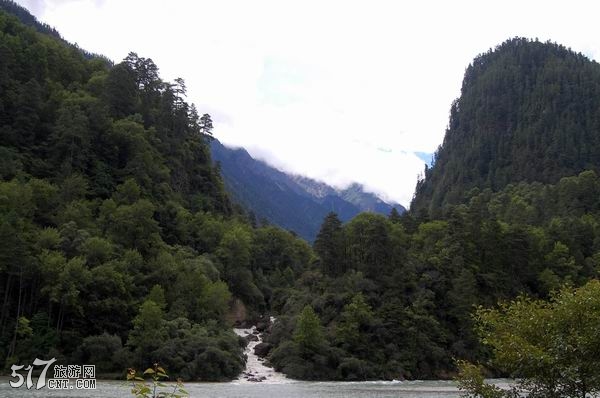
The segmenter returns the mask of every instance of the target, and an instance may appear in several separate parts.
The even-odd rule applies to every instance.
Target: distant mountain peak
[[[335,195],[338,191],[334,188],[323,182],[318,181],[305,176],[299,175],[290,175],[291,179],[300,186],[304,188],[306,192],[313,196],[317,198],[323,198],[329,195]]]
[[[402,212],[405,210],[403,206],[394,202],[387,202],[376,194],[367,190],[361,183],[354,183],[343,190],[339,191],[340,196],[349,202],[359,207],[363,211],[367,211],[379,213],[382,213],[395,207]]]
[[[388,215],[394,207],[401,213],[405,211],[404,207],[395,203],[388,203],[373,193],[367,192],[362,184],[354,183],[343,189],[339,189],[322,182],[305,176],[289,174],[275,168],[262,161],[255,159],[243,148],[228,148],[215,139],[211,145],[213,159],[220,163],[221,171],[226,187],[237,202],[253,212],[260,218],[264,218],[276,225],[295,232],[310,242],[314,240],[324,218],[331,211],[336,212],[342,221],[347,221],[361,212],[373,212]]]

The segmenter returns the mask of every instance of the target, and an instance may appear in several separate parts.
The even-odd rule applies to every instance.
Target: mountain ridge
[[[526,182],[556,183],[560,178],[575,175],[587,169],[600,170],[600,103],[600,64],[559,44],[516,37],[506,41],[495,48],[475,58],[466,70],[459,98],[452,104],[449,123],[443,142],[434,156],[433,166],[426,169],[424,178],[417,185],[411,208],[438,211],[446,206],[461,203],[472,188],[498,191],[511,183]]]
[[[330,212],[336,212],[342,221],[348,221],[361,212],[369,211],[388,215],[394,207],[401,213],[405,211],[404,207],[398,204],[387,203],[374,194],[365,192],[361,185],[356,183],[344,189],[337,189],[325,183],[304,176],[289,174],[269,165],[263,161],[255,159],[243,148],[230,148],[213,139],[211,146],[213,158],[219,165],[229,192],[235,200],[259,217],[294,232],[309,241],[313,241],[325,216]]]

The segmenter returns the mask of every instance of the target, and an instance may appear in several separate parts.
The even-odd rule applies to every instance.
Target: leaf
[[[145,374],[153,374],[156,372],[151,368],[149,368],[145,370],[144,373]]]

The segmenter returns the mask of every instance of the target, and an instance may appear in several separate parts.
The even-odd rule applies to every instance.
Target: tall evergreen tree
[[[343,237],[342,224],[335,212],[330,212],[325,218],[315,241],[314,246],[315,251],[321,260],[322,268],[324,273],[331,276],[341,275],[345,270],[345,258],[343,248]]]

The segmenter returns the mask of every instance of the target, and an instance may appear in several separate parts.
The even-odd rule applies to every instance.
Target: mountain
[[[62,41],[62,39],[58,31],[46,24],[39,21],[26,9],[21,6],[15,2],[11,0],[2,0],[0,3],[0,10],[1,10],[18,18],[20,22],[27,26],[32,27],[37,31],[44,34],[51,36]]]
[[[246,366],[240,339],[230,330],[233,320],[265,313],[270,307],[273,293],[297,280],[315,256],[306,242],[275,226],[255,227],[232,206],[220,175],[211,158],[209,145],[210,115],[199,115],[194,105],[185,102],[186,88],[182,78],[172,82],[161,79],[157,64],[132,52],[118,65],[83,52],[40,24],[28,11],[7,0],[0,0],[0,298],[0,369],[6,364],[32,363],[34,359],[58,357],[61,363],[94,363],[98,372],[120,374],[129,367],[144,369],[159,361],[174,379],[223,381],[236,378]]]
[[[383,214],[389,214],[394,206],[395,207],[400,210],[401,213],[407,210],[404,207],[396,203],[391,204],[386,202],[377,196],[377,195],[365,192],[363,186],[354,182],[347,188],[339,192],[342,199],[355,205],[363,211],[366,211]]]
[[[373,212],[388,215],[394,207],[401,213],[406,210],[400,205],[387,203],[371,193],[366,192],[360,184],[354,184],[343,190],[338,190],[324,183],[306,177],[284,173],[259,160],[253,159],[246,150],[229,148],[214,139],[211,145],[213,159],[219,163],[221,172],[228,190],[236,201],[251,211],[259,218],[263,218],[283,228],[293,231],[308,241],[313,241],[325,216],[330,212],[336,212],[342,221],[348,221],[361,212]]]
[[[600,170],[600,65],[582,55],[560,45],[521,38],[514,38],[479,56],[468,66],[463,82],[460,97],[452,104],[449,123],[443,143],[435,155],[434,165],[425,171],[425,180],[418,182],[412,209],[438,210],[445,206],[460,203],[472,188],[499,190],[511,183],[526,182],[556,183],[561,177],[575,175],[586,169]]]
[[[360,184],[354,183],[344,189],[336,189],[324,183],[302,176],[292,174],[291,179],[299,185],[308,193],[312,196],[318,199],[322,199],[328,196],[338,196],[345,201],[354,205],[362,211],[373,212],[388,215],[393,206],[402,211],[405,211],[404,207],[396,203],[391,204],[384,201],[376,195],[372,193],[365,192],[364,187]]]

